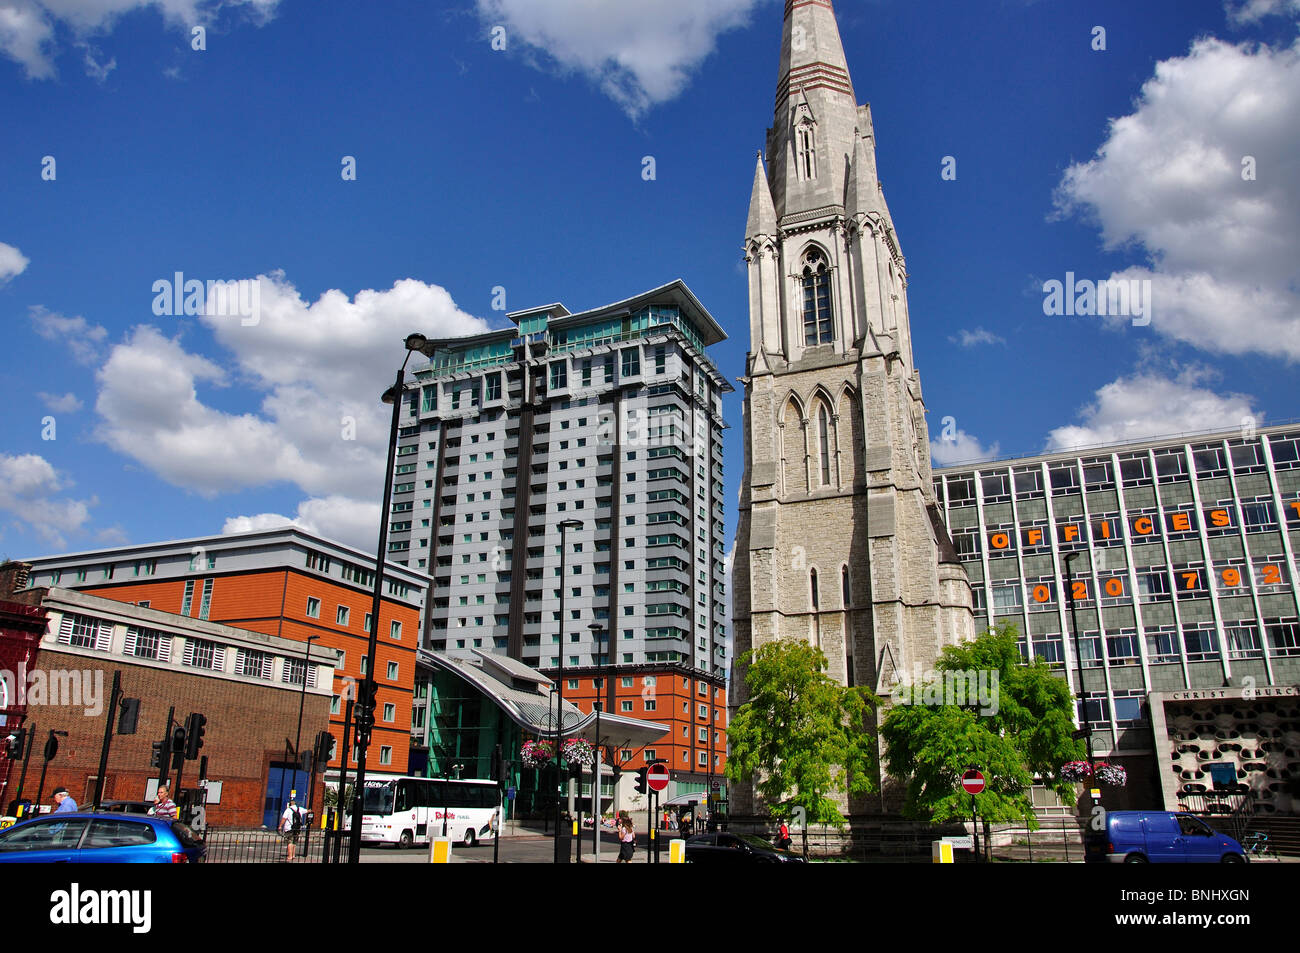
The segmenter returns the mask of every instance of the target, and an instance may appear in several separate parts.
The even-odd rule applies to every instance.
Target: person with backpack
[[[296,797],[292,794],[281,818],[280,831],[287,844],[287,862],[294,862],[297,841],[305,823],[305,816],[303,810],[296,803]]]

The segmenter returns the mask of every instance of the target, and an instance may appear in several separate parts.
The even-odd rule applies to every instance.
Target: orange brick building
[[[315,636],[314,644],[342,652],[335,674],[328,727],[338,744],[327,778],[335,780],[343,759],[342,742],[346,699],[360,680],[367,649],[374,580],[374,556],[291,527],[30,559],[32,586],[59,586],[188,617],[220,623],[302,643]],[[389,561],[386,566],[378,630],[376,722],[367,759],[367,775],[406,775],[410,750],[412,698],[421,616],[430,581],[425,575]],[[303,750],[323,724],[303,722]],[[355,770],[355,749],[347,754],[349,771]]]
[[[703,791],[710,779],[719,779],[725,773],[727,706],[725,683],[720,678],[680,665],[642,664],[606,668],[586,667],[564,670],[564,698],[586,714],[592,711],[598,694],[605,712],[671,725],[670,734],[643,749],[626,749],[617,753],[616,764],[625,771],[634,771],[654,759],[665,759],[674,785],[671,792]],[[600,679],[602,687],[597,690],[596,679]],[[555,677],[555,669],[545,673]]]

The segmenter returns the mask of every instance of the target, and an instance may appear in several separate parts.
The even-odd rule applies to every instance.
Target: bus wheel
[[[399,848],[405,849],[413,846],[413,836],[411,830],[405,830],[400,834]]]
[[[468,848],[476,845],[477,840],[476,835],[473,829],[467,829],[463,838],[463,845]]]

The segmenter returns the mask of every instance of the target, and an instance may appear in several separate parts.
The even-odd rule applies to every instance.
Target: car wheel
[[[405,830],[400,834],[399,847],[403,849],[412,847],[414,841],[412,832],[409,830]]]
[[[1139,854],[1130,854],[1125,857],[1125,863],[1148,863],[1148,859],[1144,856]]]
[[[477,842],[477,838],[474,829],[466,829],[463,839],[463,846],[467,848],[474,847]]]
[[[1245,861],[1243,856],[1238,854],[1230,854],[1232,853],[1223,855],[1221,863],[1227,864],[1244,863]]]

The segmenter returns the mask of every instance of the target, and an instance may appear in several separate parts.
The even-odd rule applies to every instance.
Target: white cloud
[[[31,306],[29,313],[34,329],[42,337],[69,351],[73,359],[81,364],[90,366],[98,363],[103,351],[103,343],[107,338],[107,331],[104,327],[92,324],[80,316],[70,318],[48,310],[41,306]]]
[[[940,467],[960,463],[970,463],[996,458],[999,452],[999,444],[995,442],[987,447],[983,446],[977,438],[958,428],[949,435],[942,435],[937,439],[932,439],[930,445],[932,462]]]
[[[25,270],[30,261],[16,247],[0,242],[0,285],[2,285]],[[0,17],[4,10],[0,9]]]
[[[1201,385],[1216,378],[1214,372],[1202,367],[1188,367],[1172,378],[1148,371],[1117,379],[1099,389],[1094,401],[1081,410],[1082,424],[1058,427],[1049,433],[1046,450],[1053,451],[1141,440],[1154,437],[1209,430],[1239,428],[1246,422],[1263,425],[1263,413],[1254,409],[1252,396],[1234,393],[1223,395]]]
[[[59,413],[73,413],[81,409],[83,405],[76,395],[70,392],[60,395],[55,395],[43,392],[39,392],[37,396],[43,401],[50,410]]]
[[[230,534],[295,525],[308,532],[372,553],[377,549],[380,511],[380,503],[363,501],[341,496],[306,499],[298,505],[296,517],[290,517],[272,513],[232,517],[225,520],[221,533]],[[376,491],[382,490],[382,483],[377,486]]]
[[[718,35],[746,24],[750,12],[761,0],[660,0],[654,3],[620,2],[594,2],[590,0],[477,0],[478,12],[487,27],[505,26],[508,51],[520,44],[546,53],[562,69],[583,73],[634,118],[653,105],[674,99],[687,85],[692,71],[713,52]]]
[[[15,456],[0,453],[0,511],[7,511],[21,523],[25,523],[53,546],[64,546],[64,533],[80,530],[89,517],[89,509],[98,502],[94,497],[84,500],[55,497],[66,487],[55,468],[41,456],[30,454]]]
[[[1106,249],[1135,247],[1146,253],[1147,265],[1128,269],[1116,277],[1152,280],[1153,312],[1150,330],[1210,351],[1229,354],[1262,353],[1300,361],[1300,196],[1295,187],[1300,174],[1300,41],[1288,49],[1234,45],[1209,37],[1197,41],[1186,56],[1157,63],[1154,76],[1143,85],[1134,113],[1111,121],[1108,136],[1092,160],[1068,168],[1055,196],[1059,214],[1081,212],[1098,223]]]
[[[119,17],[136,10],[153,9],[161,15],[168,26],[174,29],[186,29],[201,24],[212,26],[225,11],[260,24],[274,16],[279,0],[0,0],[0,52],[22,65],[28,79],[49,79],[56,75],[54,59],[57,54],[54,38],[56,26],[62,26],[73,34],[75,44],[83,49],[87,74],[101,82],[116,65],[115,59],[102,65],[86,41],[88,36],[111,33]]]
[[[117,451],[136,460],[167,481],[208,497],[242,488],[287,482],[311,497],[298,513],[329,535],[357,537],[364,522],[350,512],[346,501],[374,499],[382,489],[391,409],[378,401],[406,353],[401,342],[415,330],[436,339],[486,331],[486,322],[460,311],[444,289],[406,278],[385,291],[364,290],[351,300],[340,291],[329,291],[310,304],[280,275],[260,276],[257,324],[245,325],[240,317],[198,316],[235,359],[230,371],[206,357],[185,351],[180,342],[147,325],[135,328],[125,343],[115,346],[98,374],[99,438]],[[235,414],[215,408],[200,398],[200,388],[234,384],[261,401],[257,409]],[[373,515],[372,541],[378,524],[377,508]]]
[[[1004,339],[980,327],[973,330],[960,329],[957,336],[949,336],[949,342],[959,344],[963,347],[970,347],[982,344],[1000,344],[1005,343]]]
[[[1239,24],[1253,23],[1273,15],[1300,15],[1300,0],[1231,0],[1227,4],[1229,19],[1233,22]]]

